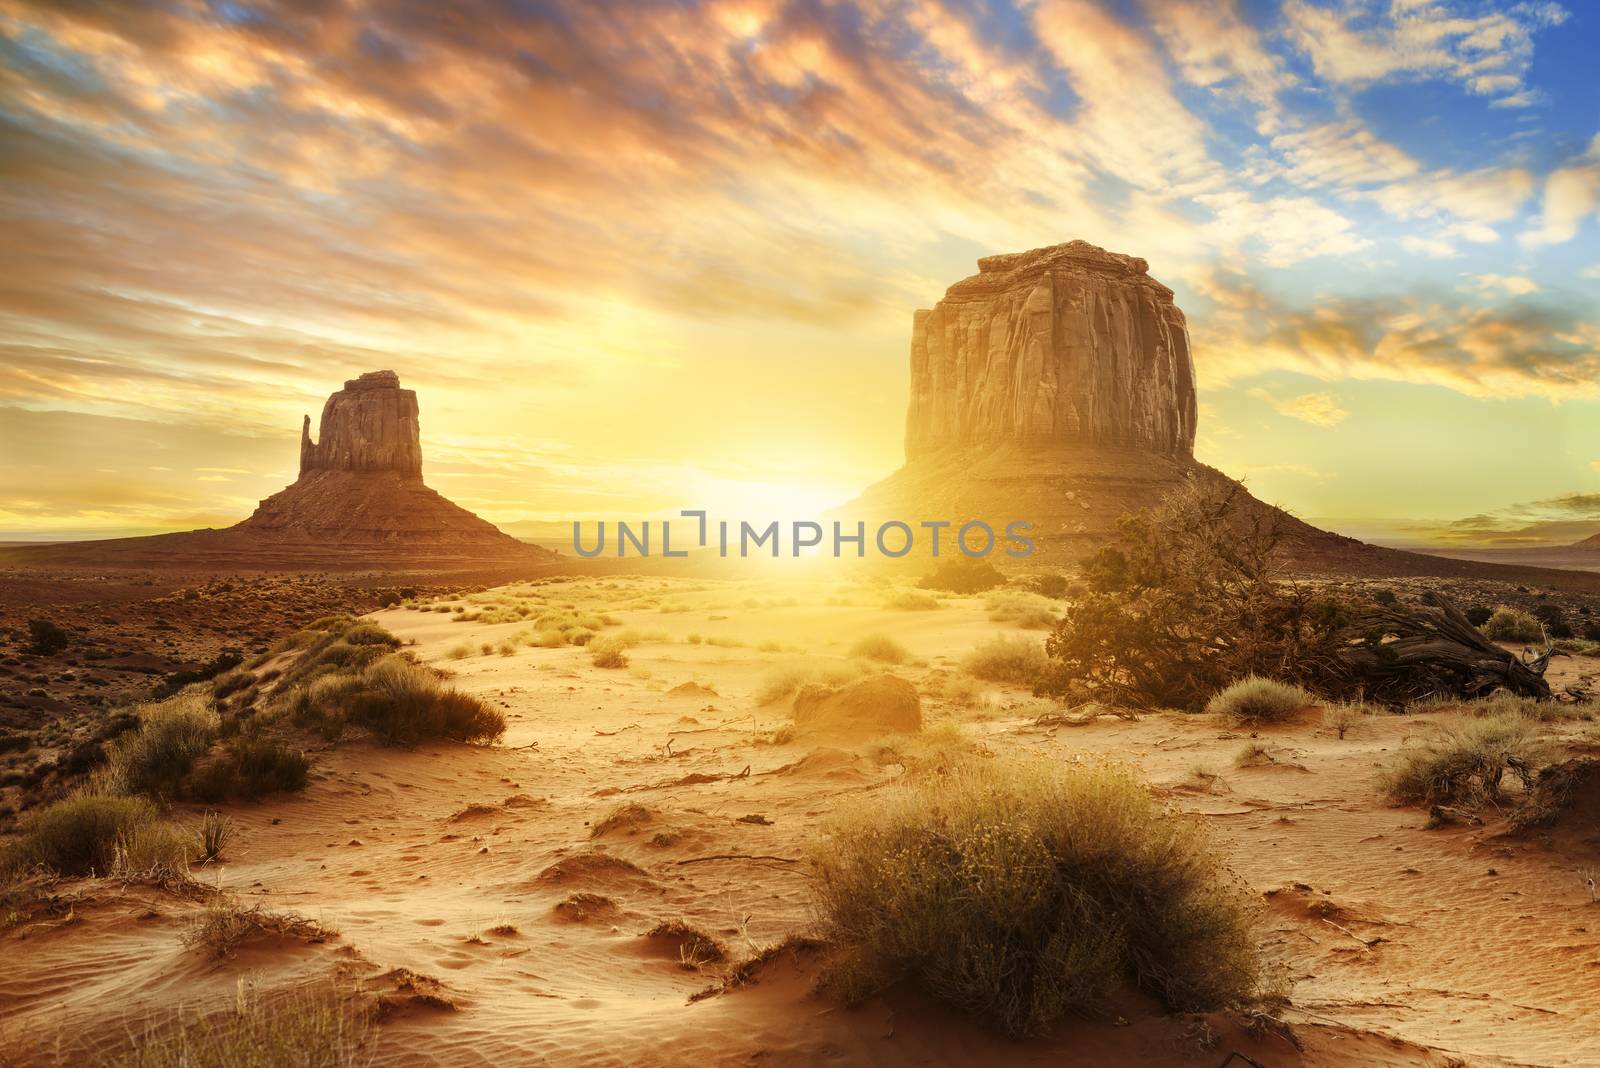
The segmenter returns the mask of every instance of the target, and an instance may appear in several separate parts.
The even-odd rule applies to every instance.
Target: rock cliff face
[[[302,427],[300,473],[302,477],[313,471],[391,472],[407,478],[421,478],[421,455],[417,398],[414,391],[400,388],[398,375],[390,369],[366,373],[344,383],[344,389],[329,396],[322,410],[318,438],[314,443],[310,436],[310,416],[306,416]]]
[[[1192,456],[1196,425],[1195,374],[1185,319],[1170,290],[1150,277],[1143,259],[1108,252],[1080,240],[1023,253],[980,258],[979,273],[953,285],[933,309],[915,312],[911,345],[911,385],[906,441],[908,461],[952,446],[970,449],[987,444],[1082,445],[1136,448],[1168,456]]]

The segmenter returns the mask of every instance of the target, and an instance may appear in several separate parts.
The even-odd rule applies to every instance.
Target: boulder
[[[921,702],[916,688],[906,680],[890,673],[867,678],[840,688],[806,685],[796,695],[794,701],[794,718],[797,729],[806,732],[870,735],[889,733],[918,733],[921,729]]]

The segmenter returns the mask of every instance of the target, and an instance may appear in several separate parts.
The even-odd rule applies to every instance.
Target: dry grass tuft
[[[207,1013],[178,1012],[169,1017],[147,1019],[141,1033],[133,1036],[133,1050],[123,1063],[133,1068],[276,1068],[287,1064],[302,1068],[349,1068],[370,1064],[378,1041],[372,1000],[355,989],[336,986],[301,988],[280,996],[262,997],[242,979],[231,1007]]]
[[[1257,676],[1249,676],[1234,683],[1213,697],[1206,706],[1206,712],[1219,715],[1235,724],[1250,725],[1285,722],[1303,709],[1313,704],[1314,700],[1304,689]]]
[[[1032,686],[1047,670],[1049,662],[1042,645],[1037,641],[1021,636],[999,636],[976,647],[962,662],[963,670],[974,677],[988,681],[1015,685]]]
[[[1391,804],[1468,805],[1492,803],[1502,798],[1501,785],[1507,771],[1514,773],[1527,788],[1532,785],[1535,770],[1544,753],[1530,722],[1515,716],[1504,715],[1471,722],[1460,728],[1444,728],[1422,746],[1402,751],[1394,765],[1380,776],[1381,791]]]
[[[268,937],[289,938],[309,943],[321,943],[337,937],[338,932],[315,921],[292,913],[271,912],[258,905],[245,906],[232,897],[219,896],[206,907],[182,938],[185,946],[202,949],[215,959],[229,959],[246,943]]]

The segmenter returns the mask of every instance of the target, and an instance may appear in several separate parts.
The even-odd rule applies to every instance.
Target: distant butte
[[[353,570],[372,569],[461,570],[555,563],[560,555],[520,541],[426,486],[422,478],[419,407],[415,391],[401,388],[397,373],[383,370],[362,374],[331,395],[323,407],[316,440],[311,439],[309,415],[302,424],[299,476],[294,483],[262,501],[250,517],[231,527],[145,537],[31,547],[6,554],[15,562],[110,566],[232,568],[248,570]]]
[[[1187,478],[1238,484],[1193,457],[1198,412],[1195,369],[1187,323],[1170,289],[1149,275],[1147,261],[1078,241],[978,259],[978,273],[953,284],[933,307],[913,314],[909,360],[910,382],[903,466],[833,514],[852,520],[986,520],[999,530],[1012,519],[1033,522],[1037,547],[1033,558],[1000,562],[1026,568],[1065,568],[1108,542],[1123,515],[1150,506]],[[1554,580],[1563,573],[1492,567],[1380,547],[1321,530],[1250,496],[1241,489],[1250,511],[1275,518],[1296,571],[1361,575],[1457,575]]]

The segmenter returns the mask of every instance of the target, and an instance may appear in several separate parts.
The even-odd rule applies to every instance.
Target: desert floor
[[[1600,912],[1579,870],[1600,867],[1600,851],[1505,834],[1503,820],[1428,829],[1426,811],[1385,807],[1373,778],[1395,751],[1464,713],[1362,717],[1342,739],[1310,708],[1296,724],[1256,732],[1270,758],[1256,766],[1234,766],[1250,737],[1203,715],[1157,713],[1046,728],[1034,723],[1049,707],[1020,689],[988,685],[974,708],[937,697],[972,647],[1000,632],[1043,635],[989,620],[982,597],[944,599],[935,610],[888,609],[881,589],[593,577],[560,584],[560,597],[638,632],[626,669],[600,670],[582,647],[518,647],[509,657],[476,650],[529,629],[523,622],[454,621],[448,613],[393,609],[373,614],[425,660],[454,674],[454,684],[502,707],[510,728],[497,746],[426,744],[409,751],[350,742],[314,753],[313,782],[304,794],[226,810],[238,827],[221,866],[196,870],[198,880],[337,929],[331,940],[265,939],[220,962],[182,943],[200,901],[100,879],[61,887],[71,913],[0,935],[0,1046],[17,1066],[124,1046],[154,1014],[229,1002],[241,979],[268,990],[339,972],[416,996],[378,1029],[377,1064],[1081,1064],[1220,1065],[1236,1049],[1263,1065],[1600,1065]],[[804,859],[836,806],[866,803],[927,746],[972,743],[997,753],[1110,754],[1136,763],[1163,797],[1211,825],[1237,876],[1261,895],[1263,944],[1294,980],[1289,1022],[1302,1049],[1271,1033],[1252,1037],[1227,1017],[1169,1017],[1131,996],[1105,1016],[1074,1021],[1049,1039],[1014,1044],[907,990],[846,1009],[810,992],[821,959],[803,948],[775,955],[746,984],[691,1001],[718,982],[727,964],[694,962],[680,939],[646,932],[675,919],[716,937],[732,963],[812,927]],[[925,737],[836,740],[791,736],[786,705],[756,703],[764,680],[787,667],[847,662],[852,643],[875,633],[891,636],[916,658],[893,669],[924,690]],[[1593,723],[1563,720],[1541,728],[1566,751],[1600,751]],[[1567,677],[1600,671],[1596,660],[1557,660]]]

